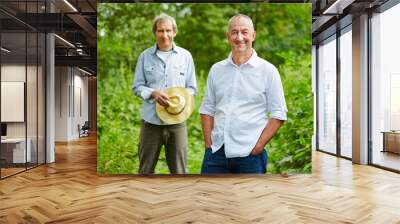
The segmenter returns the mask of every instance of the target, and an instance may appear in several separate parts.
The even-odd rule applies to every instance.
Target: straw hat
[[[184,122],[190,116],[194,109],[194,98],[191,94],[186,88],[180,87],[171,87],[164,90],[164,92],[169,98],[168,104],[170,104],[166,107],[160,105],[157,101],[156,106],[156,112],[158,116],[164,123],[169,124],[176,124]]]

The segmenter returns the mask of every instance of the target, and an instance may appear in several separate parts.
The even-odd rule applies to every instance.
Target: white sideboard
[[[15,163],[20,163],[31,162],[31,156],[32,158],[31,150],[32,142],[30,138],[27,138],[27,149],[25,154],[25,138],[7,138],[5,139],[1,139],[1,142],[2,146],[8,147],[12,147],[12,162]],[[24,160],[27,159],[27,161]]]

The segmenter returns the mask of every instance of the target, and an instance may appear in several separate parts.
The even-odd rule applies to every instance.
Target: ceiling
[[[0,0],[0,18],[2,34],[2,45],[12,50],[7,56],[8,60],[19,58],[26,58],[23,56],[28,55],[28,58],[32,58],[31,55],[36,55],[36,51],[44,48],[44,44],[36,43],[36,32],[40,33],[47,32],[55,33],[55,60],[56,66],[78,66],[92,74],[96,75],[97,37],[96,0],[12,0]],[[25,35],[19,34],[27,31],[27,46],[25,43]],[[30,36],[30,32],[35,33]]]
[[[376,9],[381,6],[389,0],[311,0],[313,5],[313,9],[312,14],[313,14],[312,35],[314,44],[318,43],[322,40],[330,36],[338,30],[336,29],[341,29],[352,23],[352,19],[364,13],[372,12]]]

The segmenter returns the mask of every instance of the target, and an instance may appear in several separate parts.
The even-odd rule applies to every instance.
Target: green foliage
[[[296,60],[289,60],[283,65],[279,66],[279,71],[281,72],[288,112],[287,116],[288,120],[284,124],[269,145],[269,152],[273,155],[269,159],[270,164],[267,171],[274,173],[284,173],[311,172],[311,149],[313,125],[313,96],[311,90],[311,55],[301,57],[290,55],[282,55],[283,58],[292,58]]]
[[[311,91],[311,4],[184,4],[180,3],[168,4],[110,4],[98,4],[98,98],[98,172],[112,174],[123,173],[137,173],[138,168],[137,147],[140,130],[140,119],[141,100],[132,94],[131,87],[137,58],[143,50],[156,44],[152,31],[152,19],[162,11],[174,17],[178,26],[178,33],[175,39],[176,44],[190,51],[194,59],[199,93],[196,97],[196,109],[187,122],[189,134],[188,173],[199,173],[204,153],[204,146],[198,109],[201,103],[205,89],[207,75],[211,65],[226,58],[230,50],[225,34],[228,20],[231,16],[239,12],[251,16],[257,31],[256,41],[254,46],[259,56],[266,59],[278,67],[282,78],[288,110],[288,119],[267,147],[269,151],[268,173],[294,173],[311,171],[311,138],[313,126],[313,97]],[[169,174],[163,151],[155,172]]]

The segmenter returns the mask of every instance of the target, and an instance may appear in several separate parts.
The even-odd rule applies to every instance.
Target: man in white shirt
[[[228,23],[227,37],[231,47],[231,53],[228,58],[215,64],[211,68],[208,76],[206,92],[200,110],[203,131],[206,149],[202,166],[202,174],[215,173],[266,173],[267,155],[265,145],[269,142],[285,120],[287,111],[282,85],[278,71],[274,65],[259,57],[252,47],[256,34],[251,18],[245,15],[239,14],[232,17]],[[269,113],[269,120],[266,114]]]

